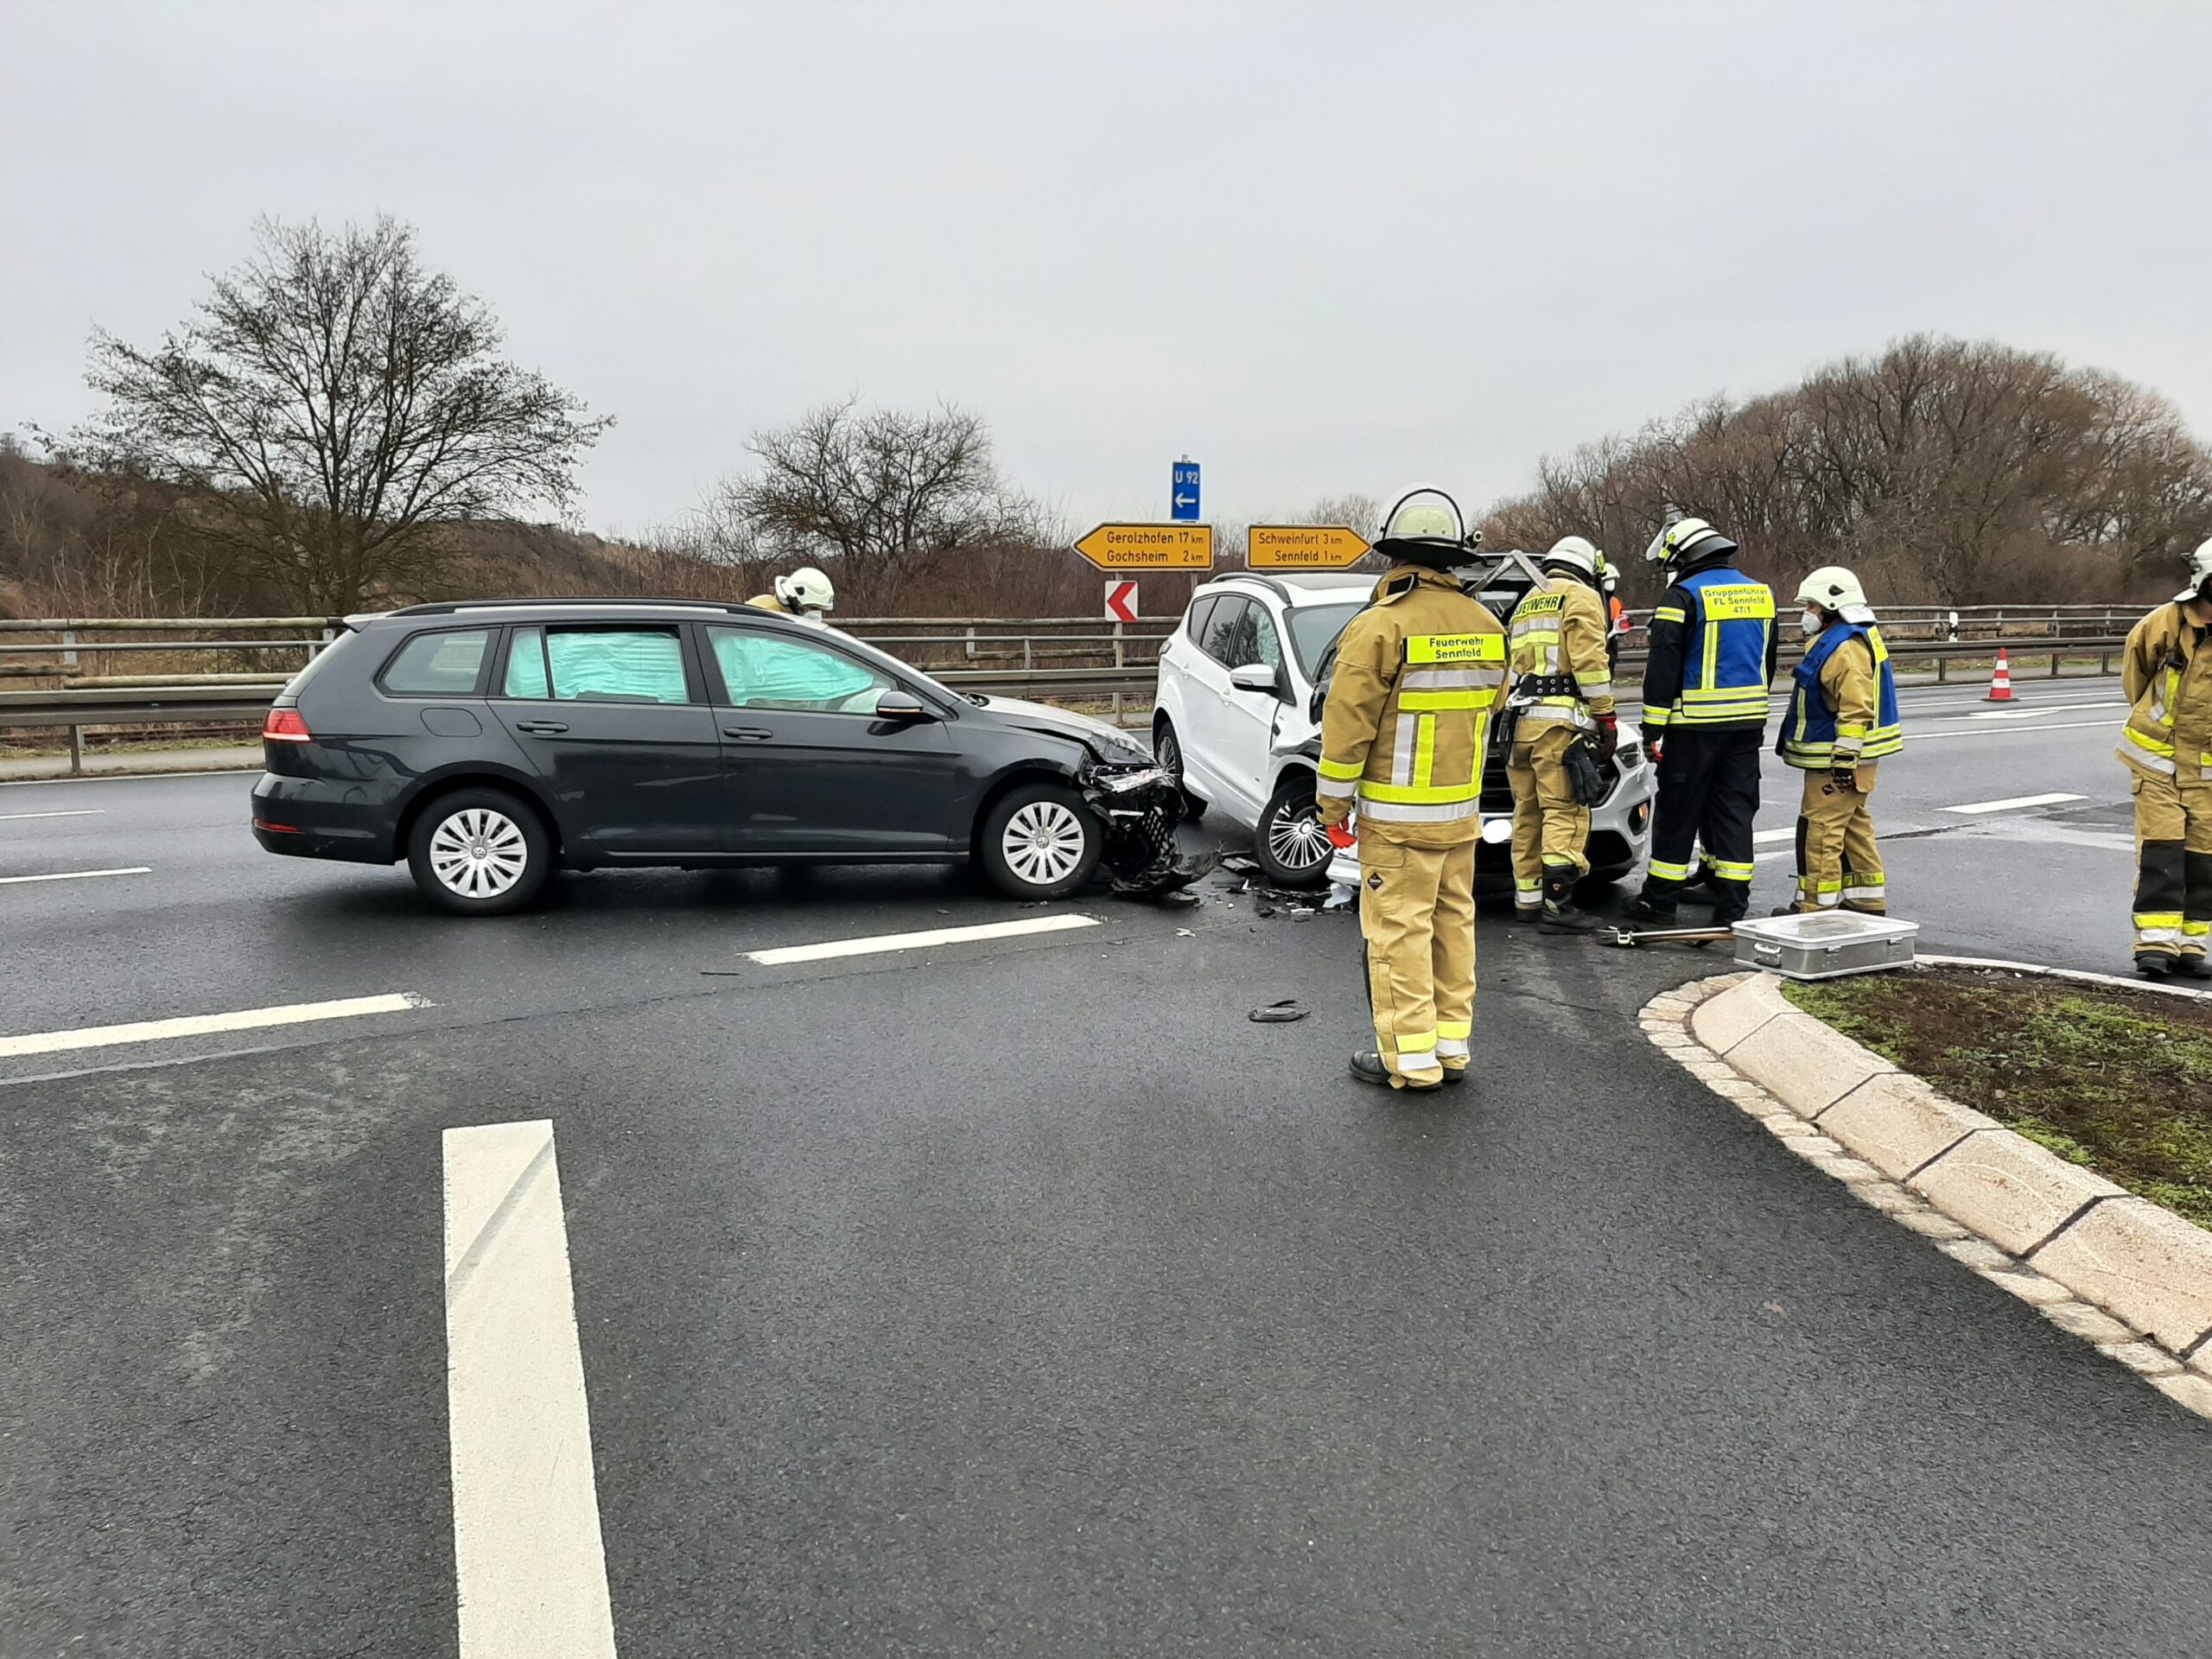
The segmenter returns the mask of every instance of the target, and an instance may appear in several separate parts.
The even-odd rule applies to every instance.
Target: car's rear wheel
[[[514,795],[492,787],[460,788],[432,802],[416,820],[410,834],[408,855],[410,871],[424,895],[444,910],[464,915],[497,915],[521,908],[537,895],[552,873],[552,842],[536,810]]]
[[[1184,804],[1184,818],[1195,823],[1202,817],[1207,803],[1192,794],[1185,781],[1184,758],[1179,734],[1170,719],[1162,715],[1154,723],[1154,763],[1173,779],[1181,793]]]
[[[1310,779],[1294,774],[1283,779],[1262,810],[1254,836],[1254,858],[1267,880],[1272,886],[1292,890],[1311,890],[1325,885],[1334,848],[1319,819],[1314,785]]]
[[[1093,875],[1103,849],[1103,828],[1077,791],[1061,785],[1039,782],[1017,785],[993,806],[982,825],[979,851],[984,871],[992,884],[1007,895],[1027,901],[1061,898],[1081,888]]]

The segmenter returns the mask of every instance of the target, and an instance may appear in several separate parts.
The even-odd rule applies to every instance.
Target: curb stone
[[[2065,1160],[1906,1074],[1786,1001],[1774,975],[1736,973],[1694,982],[1656,996],[1641,1009],[1638,1023],[1654,1046],[1722,1099],[1756,1118],[1791,1151],[1841,1181],[1847,1191],[2197,1414],[2212,1420],[2212,1233]]]

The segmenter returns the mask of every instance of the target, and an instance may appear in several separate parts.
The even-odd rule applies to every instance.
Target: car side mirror
[[[936,711],[911,693],[889,690],[880,696],[875,706],[875,716],[881,719],[912,722],[932,721],[939,718]]]
[[[1279,693],[1280,681],[1278,670],[1264,663],[1250,663],[1233,669],[1230,677],[1232,685],[1239,690],[1274,695]]]

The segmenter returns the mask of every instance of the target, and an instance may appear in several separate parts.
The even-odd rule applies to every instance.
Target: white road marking
[[[1789,828],[1755,831],[1753,837],[1754,843],[1769,843],[1785,841],[1794,842],[1796,831],[1794,826]]]
[[[1987,802],[1945,807],[1938,810],[1954,813],[1972,815],[2023,809],[2081,800],[2087,798],[2080,794],[2066,792],[2054,792],[2025,797],[2013,798]]]
[[[2107,702],[2088,704],[2060,705],[1986,710],[1961,715],[1949,716],[1955,719],[1969,719],[1981,721],[2022,721],[2052,714],[2082,712],[2101,709],[2118,710],[2122,705]]]
[[[10,821],[103,815],[105,809],[78,809],[73,810],[16,813],[0,813],[0,821]]]
[[[62,1052],[404,1011],[429,1005],[427,999],[412,993],[397,993],[146,1021],[0,1037],[0,1058]]]
[[[1792,847],[1754,854],[1754,863],[1769,861],[1786,858],[1795,859],[1796,850]]]
[[[0,885],[133,875],[151,873],[150,867],[130,867],[114,868],[0,877]]]
[[[2119,721],[2114,719],[2081,722],[2056,722],[2047,726],[2023,727],[2013,729],[1986,729],[1980,728],[1939,732],[1906,732],[1904,741],[1943,740],[1972,737],[1992,738],[1999,736],[2037,736],[2050,732],[2101,728],[2118,730]]]
[[[552,1126],[543,1120],[447,1129],[442,1135],[450,1465],[461,1659],[613,1659],[616,1652],[594,1478],[593,1452]]]
[[[815,944],[779,948],[746,953],[749,960],[763,965],[781,965],[982,940],[1053,932],[1099,925],[1098,919],[1086,915],[1068,913],[1014,921],[830,941]]]

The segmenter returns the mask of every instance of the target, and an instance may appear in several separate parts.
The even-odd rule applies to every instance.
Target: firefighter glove
[[[1838,755],[1831,767],[1831,783],[1835,788],[1852,792],[1857,792],[1857,761]]]
[[[1332,828],[1344,823],[1351,816],[1353,802],[1350,797],[1324,797],[1317,800],[1318,820],[1324,828]]]

